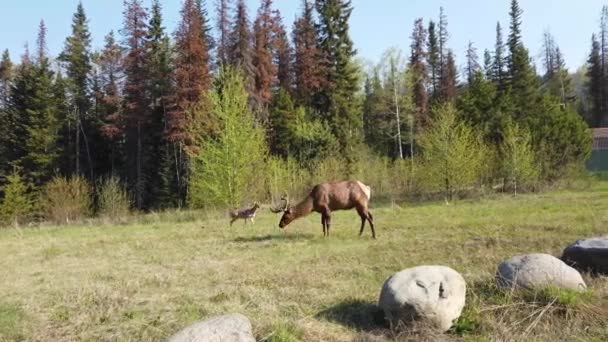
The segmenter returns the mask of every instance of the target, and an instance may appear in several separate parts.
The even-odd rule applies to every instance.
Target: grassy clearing
[[[357,238],[359,219],[355,212],[335,213],[331,238],[323,239],[319,215],[315,214],[290,226],[285,233],[276,228],[279,218],[264,210],[253,226],[238,222],[230,229],[225,215],[190,212],[146,215],[124,225],[95,225],[5,230],[0,232],[0,340],[55,341],[159,341],[192,322],[217,314],[240,312],[251,318],[258,340],[275,341],[495,340],[539,340],[600,341],[608,339],[608,280],[587,278],[591,291],[585,295],[549,290],[537,294],[505,293],[493,287],[493,276],[499,261],[520,253],[541,252],[559,255],[564,246],[577,239],[607,234],[608,183],[597,183],[591,189],[527,195],[518,197],[504,196],[451,204],[391,205],[373,207],[379,240],[373,241],[367,228],[363,238]],[[383,281],[391,274],[402,269],[425,264],[440,264],[450,266],[463,274],[469,286],[466,311],[449,334],[436,336],[421,329],[402,336],[393,336],[383,328],[375,305]]]

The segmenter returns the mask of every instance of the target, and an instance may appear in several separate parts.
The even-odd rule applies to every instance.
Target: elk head
[[[274,213],[283,213],[283,215],[278,226],[282,229],[295,219],[292,208],[289,205],[289,201],[287,196],[286,194],[281,197],[281,199],[284,203],[285,204],[281,207],[271,208],[270,210]]]

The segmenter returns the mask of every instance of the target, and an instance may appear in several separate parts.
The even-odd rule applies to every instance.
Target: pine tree
[[[604,78],[602,67],[601,58],[600,42],[597,39],[595,33],[592,37],[592,49],[588,60],[587,75],[589,80],[587,86],[592,103],[592,127],[601,127],[604,122],[604,116],[605,110],[603,98],[603,90],[605,86],[603,82]]]
[[[255,69],[253,62],[252,36],[250,28],[250,24],[247,12],[247,7],[244,0],[238,0],[236,6],[234,17],[232,21],[232,29],[229,36],[229,50],[228,57],[230,65],[240,69],[243,74],[247,91],[250,95],[254,93]]]
[[[229,16],[231,0],[218,0],[216,9],[217,21],[217,29],[218,35],[216,39],[217,43],[217,63],[220,68],[223,65],[228,65],[230,58],[230,21]]]
[[[410,67],[410,72],[412,79],[412,92],[413,100],[416,110],[415,115],[417,127],[423,127],[427,125],[429,121],[428,110],[428,100],[427,87],[428,75],[425,60],[427,56],[427,53],[425,49],[426,31],[423,25],[423,20],[420,18],[415,21],[414,28],[411,38],[412,40],[411,46]]]
[[[69,129],[64,129],[65,134],[74,135],[73,145],[64,149],[65,153],[73,154],[73,157],[67,156],[61,156],[65,160],[70,160],[74,166],[66,172],[79,175],[86,172],[82,166],[82,159],[86,160],[87,170],[86,174],[93,179],[93,157],[96,153],[92,151],[88,139],[95,127],[89,120],[87,113],[91,106],[89,78],[92,68],[90,60],[90,49],[91,39],[88,27],[88,21],[83,6],[80,1],[72,20],[72,34],[66,40],[64,49],[59,58],[65,65],[69,82],[69,90],[73,103],[73,116],[66,118],[71,121],[61,124]],[[73,140],[67,137],[62,137],[63,141],[68,142]]]
[[[5,224],[11,224],[18,225],[24,223],[32,213],[34,205],[27,186],[24,180],[16,169],[7,177],[7,184],[2,190],[4,197],[0,205],[0,223]]]
[[[175,177],[174,182],[177,187],[177,196],[180,202],[186,201],[190,158],[189,155],[198,153],[198,136],[212,133],[216,128],[216,124],[209,112],[209,108],[195,108],[203,104],[203,100],[211,87],[212,80],[210,70],[209,50],[204,40],[200,39],[204,32],[203,21],[193,0],[186,0],[183,5],[180,23],[175,33],[175,55],[173,77],[173,83],[175,87],[171,101],[171,108],[167,118],[168,140],[173,143],[173,154]]]
[[[440,77],[441,69],[439,53],[439,44],[436,29],[435,23],[431,20],[428,27],[428,42],[427,46],[428,52],[428,63],[430,76],[431,90],[431,96],[436,98],[439,94],[440,84]]]
[[[332,131],[340,143],[342,150],[348,159],[360,136],[359,132],[362,127],[362,117],[355,98],[355,94],[358,89],[358,75],[353,59],[356,53],[353,47],[353,43],[349,35],[349,21],[353,8],[350,0],[317,0],[316,6],[319,17],[318,29],[319,35],[319,45],[322,55],[322,68],[325,72],[323,82],[325,86],[321,91],[319,105],[321,116],[328,121]]]
[[[147,82],[147,53],[146,55],[148,25],[147,24],[148,14],[139,0],[129,0],[125,2],[124,19],[124,26],[122,33],[125,37],[124,41],[126,52],[123,63],[125,76],[124,93],[124,113],[127,179],[130,191],[133,197],[135,206],[140,209],[144,209],[146,205],[148,183],[150,175],[147,174],[146,165],[150,162],[150,158],[148,142],[149,128],[152,120],[146,86]]]
[[[466,53],[467,64],[466,65],[466,71],[465,69],[467,82],[470,85],[472,82],[475,75],[481,68],[478,59],[477,50],[474,46],[472,42],[469,41]]]
[[[452,85],[454,76],[450,75],[452,66],[450,66],[448,60],[449,50],[447,47],[447,43],[449,39],[449,34],[447,30],[448,26],[447,16],[445,14],[443,7],[440,7],[438,42],[439,70],[439,95],[437,98],[441,101],[450,101],[452,95],[447,93],[452,91]]]
[[[313,105],[314,98],[322,86],[321,55],[317,45],[318,38],[313,15],[313,5],[307,0],[303,0],[303,12],[301,16],[295,20],[293,30],[294,60],[295,92],[295,99],[298,104],[309,107]]]
[[[269,145],[272,153],[286,158],[292,155],[293,151],[292,147],[296,145],[297,143],[294,130],[292,126],[294,121],[295,121],[296,111],[294,104],[287,91],[281,88],[275,96],[274,96],[270,111],[270,118],[271,126],[269,138]]]

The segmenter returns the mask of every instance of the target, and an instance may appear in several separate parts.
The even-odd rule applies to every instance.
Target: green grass
[[[131,219],[125,225],[88,225],[65,227],[47,227],[0,230],[0,340],[55,341],[159,341],[191,323],[214,315],[239,312],[250,317],[258,340],[275,341],[375,341],[441,339],[474,341],[497,340],[602,340],[608,337],[608,285],[605,279],[586,278],[591,291],[586,295],[550,290],[535,294],[503,293],[492,284],[499,261],[518,254],[536,252],[559,255],[565,246],[577,239],[607,234],[608,223],[608,183],[597,183],[588,189],[517,196],[503,196],[445,204],[440,203],[380,205],[372,201],[378,239],[372,241],[368,227],[362,238],[358,238],[359,219],[355,212],[334,213],[331,238],[323,239],[319,215],[315,214],[280,231],[277,226],[279,218],[264,208],[253,226],[238,222],[230,229],[225,214],[192,212],[156,213]],[[375,305],[383,282],[392,273],[410,267],[429,264],[447,265],[462,273],[468,284],[467,307],[453,329],[440,337],[416,332],[396,336],[385,330]]]

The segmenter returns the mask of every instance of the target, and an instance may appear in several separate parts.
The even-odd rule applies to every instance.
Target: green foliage
[[[452,200],[454,194],[474,184],[479,180],[486,154],[486,148],[479,137],[470,127],[458,119],[455,108],[450,103],[442,106],[437,110],[436,116],[429,127],[418,140],[422,150],[422,156],[424,167],[425,180],[431,190],[441,190],[445,197],[446,201]]]
[[[277,200],[277,198],[285,192],[291,197],[304,195],[308,190],[309,176],[308,172],[293,158],[284,159],[277,157],[271,157],[268,161],[267,184],[273,201]]]
[[[526,130],[521,128],[516,124],[510,124],[506,126],[502,143],[500,147],[500,158],[502,162],[502,173],[504,177],[512,183],[514,193],[517,194],[518,188],[535,181],[539,174],[538,166],[535,160],[535,154],[531,142],[531,134]]]
[[[3,189],[4,197],[0,205],[0,223],[17,225],[22,224],[27,220],[33,209],[33,202],[28,192],[28,187],[20,175],[16,170],[7,177],[7,183]]]
[[[119,178],[112,176],[98,181],[97,190],[97,214],[105,219],[109,219],[113,221],[118,221],[125,218],[129,213],[131,205],[126,188],[121,182]]]
[[[541,177],[546,180],[551,181],[559,179],[570,164],[582,165],[590,155],[592,142],[591,133],[586,123],[579,114],[569,109],[563,110],[550,97],[545,97],[541,106],[536,114],[530,116],[526,122],[532,135],[532,142],[541,166]]]
[[[191,173],[190,188],[190,206],[197,207],[220,205],[225,206],[236,206],[244,200],[253,196],[250,189],[263,182],[265,176],[262,172],[267,152],[265,141],[264,131],[257,123],[247,104],[247,96],[242,77],[238,72],[230,68],[225,68],[219,73],[219,83],[210,96],[213,114],[219,121],[220,129],[216,137],[204,137],[200,143],[202,152],[194,157]]]
[[[82,220],[90,215],[92,207],[92,190],[90,184],[82,177],[75,176],[70,178],[60,177],[55,177],[44,186],[40,199],[40,204],[44,218],[58,224],[68,224],[71,222]]]

